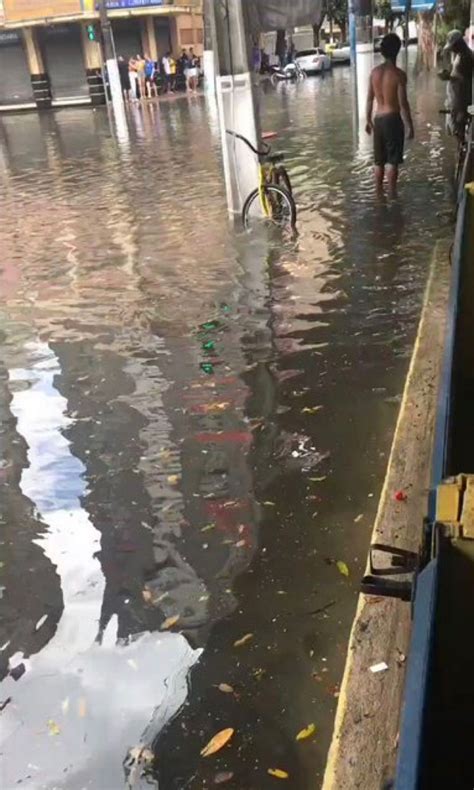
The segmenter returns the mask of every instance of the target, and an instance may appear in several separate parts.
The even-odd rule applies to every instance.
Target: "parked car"
[[[347,42],[332,49],[331,55],[333,62],[341,63],[345,63],[350,62],[351,56],[351,51],[350,46],[348,42]]]
[[[305,50],[296,53],[295,60],[303,71],[307,74],[314,74],[323,72],[331,69],[331,59],[329,55],[325,54],[321,48],[314,48]]]

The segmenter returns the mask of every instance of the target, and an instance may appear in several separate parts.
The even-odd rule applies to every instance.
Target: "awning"
[[[284,0],[242,0],[249,21],[250,29],[254,33],[292,28],[298,26],[319,23],[321,15],[322,0]]]
[[[414,12],[433,11],[436,5],[435,0],[411,0],[408,7]],[[391,0],[392,11],[396,13],[406,13],[407,7],[407,0]]]

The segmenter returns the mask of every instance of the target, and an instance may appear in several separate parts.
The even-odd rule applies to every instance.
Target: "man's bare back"
[[[375,98],[377,105],[377,114],[384,114],[392,112],[400,112],[401,108],[399,93],[399,89],[406,86],[406,76],[404,72],[389,62],[387,62],[373,69],[371,77]]]

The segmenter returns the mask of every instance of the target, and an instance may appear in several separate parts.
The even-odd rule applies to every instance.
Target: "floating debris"
[[[59,735],[61,731],[59,726],[54,720],[50,719],[47,723],[48,728],[50,735],[55,736]]]
[[[303,729],[297,734],[296,739],[298,741],[304,740],[310,738],[316,731],[316,727],[314,723],[310,723],[307,727]]]
[[[342,561],[337,561],[336,566],[340,574],[346,577],[349,577],[350,573],[349,569],[346,563]]]
[[[226,683],[222,683],[218,685],[218,688],[221,692],[229,694],[234,693],[234,691],[233,687]]]
[[[374,674],[380,673],[388,670],[389,668],[386,662],[380,662],[380,663],[373,665],[370,667],[370,671]]]
[[[254,638],[252,633],[248,633],[241,638],[234,642],[234,647],[240,647],[244,645]]]
[[[38,631],[46,621],[48,619],[48,615],[46,614],[40,618],[36,624],[35,629],[35,631]]]
[[[178,615],[168,617],[163,623],[160,628],[162,631],[171,629],[174,625],[176,625],[180,618],[180,617],[179,613]]]
[[[213,737],[205,747],[201,750],[201,756],[206,757],[210,756],[221,750],[230,740],[234,733],[234,728],[227,728],[214,735]]]
[[[226,771],[228,772],[219,772],[214,778],[214,784],[216,785],[220,785],[225,783],[233,779],[234,775],[234,773],[230,771]]]
[[[279,779],[286,779],[290,778],[288,772],[278,768],[270,768],[272,769],[268,769],[267,773],[272,776]]]

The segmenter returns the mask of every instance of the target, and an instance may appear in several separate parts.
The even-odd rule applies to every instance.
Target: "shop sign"
[[[106,6],[108,10],[133,9],[146,8],[156,6],[160,6],[164,4],[164,0],[106,0]],[[82,0],[83,10],[85,12],[92,12],[98,9],[98,5],[97,0]]]
[[[19,43],[21,39],[20,33],[14,30],[8,31],[0,31],[0,46],[7,46]]]
[[[391,5],[393,13],[406,13],[407,9],[413,12],[418,12],[433,11],[436,5],[436,0],[391,0]]]
[[[76,15],[80,14],[82,10],[80,0],[38,0],[3,0],[5,22],[8,23],[48,18],[52,18],[57,16]]]

